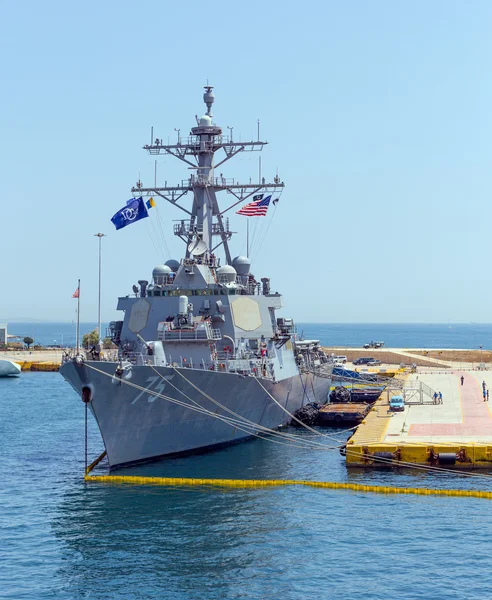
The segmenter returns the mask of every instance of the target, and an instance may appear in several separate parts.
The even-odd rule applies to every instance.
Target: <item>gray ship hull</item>
[[[173,454],[205,450],[217,446],[238,442],[254,435],[258,430],[228,423],[208,414],[204,414],[155,395],[156,392],[192,406],[199,406],[218,415],[235,418],[194,388],[191,383],[231,411],[260,426],[275,429],[290,422],[290,416],[274,402],[269,394],[290,413],[311,401],[323,403],[327,401],[331,380],[308,374],[287,378],[275,383],[270,380],[224,372],[214,372],[188,368],[176,370],[170,367],[132,366],[128,382],[145,388],[145,392],[115,377],[116,364],[112,362],[97,362],[87,361],[81,365],[71,362],[64,364],[59,371],[80,396],[84,387],[91,390],[90,408],[100,429],[111,467],[155,459]]]

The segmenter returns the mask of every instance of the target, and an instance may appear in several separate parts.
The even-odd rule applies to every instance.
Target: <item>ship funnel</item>
[[[138,284],[140,285],[140,297],[144,298],[145,297],[147,296],[146,289],[147,291],[148,281],[146,280],[138,280]]]
[[[213,91],[213,86],[205,86],[204,90],[206,90],[203,96],[204,101],[207,107],[207,112],[206,114],[211,117],[213,116],[211,111],[214,100],[215,99]]]

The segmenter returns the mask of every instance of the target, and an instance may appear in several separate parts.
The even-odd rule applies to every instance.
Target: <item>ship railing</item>
[[[215,177],[211,180],[213,181],[215,186],[219,187],[223,187],[225,188],[230,186],[235,185],[235,179],[233,178],[226,178],[221,176],[219,177]]]
[[[229,139],[227,135],[218,134],[213,135],[212,139],[208,141],[204,140],[202,141],[198,135],[190,136],[180,137],[180,143],[177,145],[194,146],[199,149],[201,144],[203,143],[207,149],[211,149],[219,144],[229,144]]]
[[[243,288],[245,294],[252,295],[261,295],[260,290],[261,284],[255,280],[249,281],[249,275],[236,275],[235,282]]]
[[[175,276],[174,272],[172,275],[155,275],[153,278],[153,289],[157,288],[155,287],[161,286],[172,285],[174,282]]]
[[[197,257],[199,258],[187,258],[181,259],[181,264],[186,266],[203,265],[207,265],[210,267],[215,268],[220,267],[220,258],[215,257],[211,258]]]
[[[210,341],[214,341],[222,339],[222,334],[220,329],[212,328],[210,324],[206,323],[193,329],[171,329],[166,322],[158,327],[158,340],[163,341],[195,342]]]
[[[203,232],[203,228],[199,227],[190,220],[180,220],[175,222],[173,226],[173,231],[174,235],[181,236],[189,236],[196,235],[200,236]],[[212,235],[232,234],[233,232],[230,231],[230,224],[227,218],[223,229],[218,222],[212,223]]]
[[[167,355],[167,360],[166,364],[158,360],[155,356],[138,353],[126,353],[121,357],[123,361],[127,361],[136,366],[144,366],[148,365],[173,367],[195,369],[209,371],[226,372],[239,374],[247,376],[254,376],[274,380],[274,371],[270,367],[268,361],[260,359],[242,358],[222,358],[215,354],[216,360],[208,361],[203,359],[198,362],[191,357]]]
[[[230,220],[226,219],[225,226],[223,230],[222,229],[220,224],[218,223],[212,223],[212,235],[218,235],[226,234],[230,234],[234,233],[230,231],[229,225],[229,221]]]
[[[232,350],[230,351],[232,352],[224,351],[216,351],[214,355],[218,361],[226,361],[234,358]]]
[[[202,368],[207,369],[225,372],[236,373],[247,375],[261,376],[269,378],[273,378],[273,372],[269,367],[269,362],[266,357],[262,358],[240,357],[232,357],[230,353],[226,352],[215,352],[215,360],[209,364],[203,360],[201,364]]]
[[[229,144],[229,138],[227,135],[219,134],[214,134],[214,129],[209,132],[212,137],[211,140],[204,140],[202,141],[198,135],[186,136],[180,136],[175,144],[170,143],[164,144],[160,138],[156,138],[152,145],[144,145],[144,148],[148,150],[151,154],[156,154],[168,147],[178,148],[183,147],[183,150],[190,149],[194,151],[200,150],[201,147],[205,147],[205,149],[211,149],[215,148],[219,145],[225,144]]]
[[[122,360],[129,362],[133,365],[138,366],[152,365],[153,366],[164,366],[164,363],[162,362],[162,358],[159,358],[154,355],[149,355],[141,353],[133,352],[129,352],[122,355]]]
[[[228,178],[220,176],[218,177],[213,177],[206,175],[192,175],[186,180],[182,180],[181,183],[182,186],[191,186],[195,185],[202,186],[213,186],[225,188],[235,185],[235,178]]]
[[[218,351],[214,353],[218,360],[240,360],[261,361],[261,359],[265,360],[269,358],[274,358],[275,354],[271,351],[267,351],[264,357],[261,356],[261,351],[259,350],[256,352],[251,351],[246,353],[238,353],[234,356],[232,349],[229,351],[225,350]]]
[[[191,233],[195,233],[191,220],[181,220],[173,225],[173,231],[175,235],[190,235]],[[196,233],[200,235],[203,231],[202,228],[196,228]]]

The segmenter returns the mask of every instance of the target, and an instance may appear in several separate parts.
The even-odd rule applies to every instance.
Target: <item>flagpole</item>
[[[249,257],[249,219],[247,219],[247,251],[246,255],[248,259]]]
[[[76,352],[77,356],[79,354],[80,338],[80,279],[78,279],[78,283],[77,312],[77,316],[76,337]]]

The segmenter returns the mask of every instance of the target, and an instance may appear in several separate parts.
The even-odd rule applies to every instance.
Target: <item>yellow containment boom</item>
[[[97,476],[85,475],[85,481],[99,483],[175,486],[201,486],[243,488],[247,487],[251,488],[293,485],[300,485],[312,487],[363,492],[391,494],[406,494],[452,496],[492,499],[492,491],[445,489],[411,488],[332,482],[296,480],[268,480],[224,479],[178,478],[105,475]]]

